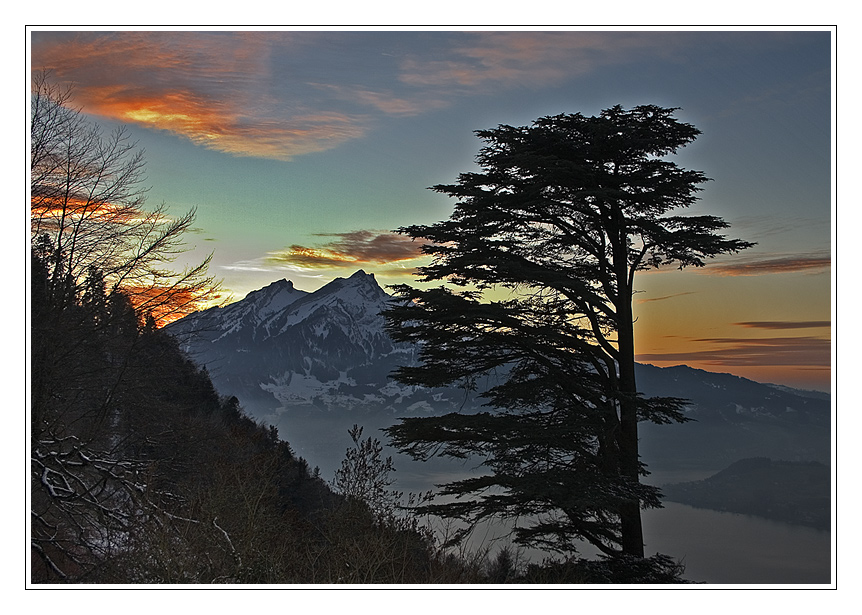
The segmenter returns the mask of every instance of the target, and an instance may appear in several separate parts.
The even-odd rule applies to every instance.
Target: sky
[[[308,292],[360,268],[374,273],[381,285],[411,282],[418,246],[393,231],[399,227],[445,220],[452,213],[453,201],[427,187],[454,182],[458,174],[476,169],[474,158],[482,144],[473,131],[504,125],[526,125],[540,116],[579,112],[591,116],[610,106],[650,104],[679,108],[677,119],[694,124],[703,134],[673,158],[682,167],[703,171],[710,178],[692,212],[722,216],[731,225],[726,234],[758,245],[737,255],[719,257],[697,270],[664,269],[639,275],[635,299],[637,360],[664,367],[679,364],[802,388],[830,390],[833,218],[833,32],[828,29],[754,30],[679,29],[653,30],[396,30],[112,31],[30,30],[30,67],[50,70],[55,83],[73,85],[73,102],[107,129],[124,124],[146,154],[149,204],[165,203],[176,216],[196,208],[198,230],[189,237],[189,263],[213,254],[211,270],[234,300],[283,277]]]

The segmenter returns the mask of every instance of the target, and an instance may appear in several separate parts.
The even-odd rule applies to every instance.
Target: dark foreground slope
[[[39,258],[33,261],[31,354],[30,513],[31,583],[239,583],[428,582],[435,568],[429,541],[411,525],[374,516],[367,504],[337,495],[273,429],[246,417],[236,398],[218,395],[207,373],[181,353],[175,339],[138,318],[126,296],[93,285],[83,297],[50,281]]]

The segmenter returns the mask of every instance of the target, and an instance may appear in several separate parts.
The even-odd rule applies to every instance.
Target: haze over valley
[[[456,388],[431,389],[396,384],[389,376],[398,365],[417,361],[418,349],[389,339],[381,312],[393,301],[372,275],[360,270],[349,277],[337,279],[312,293],[297,290],[288,280],[277,281],[228,306],[216,307],[188,316],[166,328],[197,363],[205,367],[222,396],[236,396],[251,417],[277,427],[293,448],[326,477],[334,475],[350,442],[346,431],[354,424],[364,425],[366,433],[387,441],[381,430],[403,417],[475,412],[483,410],[482,383],[475,392]],[[673,395],[689,399],[685,412],[689,422],[667,425],[641,424],[641,455],[651,474],[644,480],[668,487],[669,500],[722,511],[749,513],[767,509],[766,498],[782,498],[774,491],[757,498],[757,483],[737,483],[738,488],[751,490],[747,506],[734,508],[726,491],[708,488],[724,474],[750,458],[773,459],[776,473],[790,483],[801,479],[828,496],[830,486],[831,442],[831,406],[828,394],[794,389],[681,366],[664,368],[638,365],[638,385],[647,396]],[[767,563],[748,572],[753,582],[819,582],[828,577],[828,499],[826,509],[816,508],[821,535],[799,530],[812,545],[803,559],[820,570],[788,572]],[[387,454],[394,456],[396,488],[419,493],[453,476],[470,475],[479,464],[432,459],[420,464],[386,446]],[[791,470],[809,463],[824,469],[814,478],[801,478]],[[722,579],[721,570],[705,567],[711,582],[741,582]],[[799,519],[776,511],[775,520],[799,524]],[[709,538],[733,549],[734,537],[718,538],[712,533]],[[678,515],[702,515],[668,505]],[[695,483],[701,495],[682,496],[691,492]],[[661,509],[649,515],[660,523]],[[698,561],[697,553],[687,552],[689,561]],[[765,544],[764,550],[776,549],[776,544]],[[704,517],[705,524],[716,520]]]

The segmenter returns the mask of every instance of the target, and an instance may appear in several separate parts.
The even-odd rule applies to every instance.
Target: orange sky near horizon
[[[564,112],[592,114],[610,106],[652,103],[680,108],[680,119],[695,124],[704,134],[676,157],[682,167],[703,170],[710,179],[692,212],[723,216],[731,225],[725,234],[758,244],[738,255],[720,257],[697,270],[646,272],[637,276],[635,299],[637,359],[663,367],[679,364],[802,388],[830,390],[832,346],[833,237],[831,31],[706,31],[425,32],[38,31],[31,34],[32,70],[49,69],[59,84],[73,86],[73,103],[107,128],[124,123],[146,153],[150,202],[166,202],[175,212],[197,209],[197,231],[187,258],[194,264],[213,252],[211,271],[235,299],[282,277],[309,291],[361,269],[374,273],[382,286],[411,281],[419,246],[392,232],[395,228],[447,219],[453,202],[426,187],[455,181],[458,173],[472,171],[480,142],[471,132],[500,124],[523,125],[540,116]]]
[[[644,291],[634,296],[636,360],[662,367],[683,364],[709,371],[730,373],[755,380],[825,391],[831,390],[831,319],[829,314],[831,283],[831,268],[755,275],[712,273],[708,263],[703,269],[640,274],[635,286]],[[671,294],[680,287],[685,291]],[[802,295],[795,289],[806,289]]]

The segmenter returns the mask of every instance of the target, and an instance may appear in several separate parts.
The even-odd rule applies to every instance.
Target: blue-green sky
[[[592,115],[612,105],[655,104],[681,108],[678,117],[697,126],[704,134],[675,158],[680,165],[704,171],[710,179],[695,210],[722,216],[733,225],[729,233],[759,245],[739,255],[722,258],[703,270],[642,274],[636,301],[639,359],[660,365],[685,364],[784,384],[829,389],[831,206],[832,36],[831,30],[668,31],[377,31],[115,32],[31,31],[31,67],[50,69],[56,82],[74,84],[75,103],[105,126],[124,123],[146,152],[150,203],[166,202],[175,214],[196,207],[199,232],[190,237],[192,260],[213,252],[212,271],[236,298],[284,276],[306,291],[361,268],[375,273],[382,284],[409,281],[416,247],[390,232],[397,227],[446,219],[453,208],[450,199],[426,187],[455,181],[458,173],[470,170],[481,143],[472,132],[502,124],[523,125],[542,115],[576,112]]]

